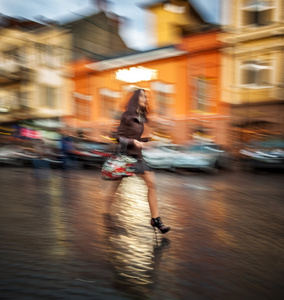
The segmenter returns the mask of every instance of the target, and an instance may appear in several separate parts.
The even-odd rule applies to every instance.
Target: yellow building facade
[[[246,142],[251,139],[258,139],[270,134],[284,134],[284,25],[284,0],[262,1],[236,0],[234,1],[223,1],[223,13],[229,21],[223,28],[224,32],[219,38],[226,46],[223,51],[222,62],[222,91],[221,96],[223,102],[230,104],[231,108],[233,138],[237,142]]]
[[[11,20],[19,25],[16,26],[12,25],[0,29],[0,122],[14,122],[20,120],[39,118],[50,118],[59,117],[71,113],[70,100],[73,88],[71,75],[66,67],[69,60],[70,62],[69,49],[65,46],[71,44],[64,30],[52,25],[44,25],[31,21],[27,21],[23,23],[19,20]]]
[[[141,6],[152,15],[152,22],[149,17],[148,23],[151,27],[150,30],[154,32],[156,40],[157,47],[161,47],[169,45],[178,44],[182,42],[182,35],[186,32],[195,32],[195,30],[206,23],[201,16],[195,9],[193,5],[189,1],[185,0],[173,0],[169,1],[157,1],[151,4],[147,5]]]

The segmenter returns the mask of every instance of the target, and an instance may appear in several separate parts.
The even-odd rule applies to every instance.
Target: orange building
[[[221,64],[222,44],[218,39],[220,31],[216,29],[212,29],[208,31],[191,34],[185,37],[179,48],[188,51],[188,87],[187,126],[188,134],[195,138],[211,140],[221,144],[228,144],[228,125],[230,121],[229,106],[220,100],[221,90],[221,74],[222,68]]]
[[[226,108],[220,103],[220,67],[221,44],[217,41],[218,31],[210,31],[190,35],[184,38],[183,43],[177,47],[171,46],[91,63],[81,62],[74,64],[74,81],[75,85],[74,100],[74,116],[66,122],[71,126],[83,130],[85,134],[97,140],[103,140],[111,136],[112,128],[117,125],[121,114],[133,88],[138,86],[147,89],[150,106],[152,135],[154,139],[169,140],[175,143],[183,143],[193,138],[211,138],[223,144],[225,143],[225,125],[227,118]]]
[[[138,86],[147,89],[151,112],[153,129],[152,134],[158,137],[165,136],[171,140],[180,142],[184,138],[185,132],[176,137],[176,124],[175,120],[179,121],[179,116],[184,113],[186,105],[186,94],[184,93],[187,73],[187,51],[181,50],[171,46],[116,58],[91,63],[77,62],[74,66],[74,113],[73,117],[66,120],[67,125],[83,130],[86,134],[99,141],[102,137],[110,136],[111,128],[116,125],[118,121],[133,88]]]
[[[188,98],[186,111],[187,117],[187,121],[188,133],[194,137],[202,138],[216,141],[221,144],[227,144],[229,126],[228,125],[230,121],[229,106],[221,101],[221,74],[222,68],[221,63],[222,47],[222,43],[217,39],[220,32],[217,28],[208,31],[191,34],[185,37],[179,48],[188,51]]]

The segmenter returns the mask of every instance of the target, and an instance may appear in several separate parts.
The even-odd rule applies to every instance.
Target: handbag
[[[137,162],[138,161],[134,158],[126,155],[122,148],[126,148],[126,146],[124,145],[119,144],[117,151],[112,154],[104,163],[102,167],[102,179],[107,180],[116,180],[121,179],[125,177],[133,176],[136,168],[135,166]]]

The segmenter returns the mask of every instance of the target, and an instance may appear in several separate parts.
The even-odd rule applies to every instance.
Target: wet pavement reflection
[[[117,193],[111,214],[107,213],[106,196],[111,183],[101,180],[99,170],[73,170],[68,176],[55,169],[45,178],[33,178],[31,168],[2,168],[0,178],[1,189],[0,232],[1,236],[0,253],[0,299],[172,299],[283,299],[284,292],[283,277],[284,264],[283,255],[284,230],[283,173],[256,174],[239,171],[216,174],[191,173],[181,175],[162,171],[156,172],[157,189],[160,213],[164,222],[172,227],[172,231],[164,235],[155,233],[150,225],[150,216],[145,186],[139,177],[128,178],[123,181]]]

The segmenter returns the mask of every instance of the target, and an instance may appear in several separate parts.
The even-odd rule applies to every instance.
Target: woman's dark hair
[[[139,106],[139,100],[140,92],[142,91],[146,92],[145,91],[144,89],[137,89],[133,94],[130,99],[127,105],[126,106],[126,111],[137,112],[137,110]],[[146,107],[145,109],[144,107],[141,112],[145,114],[146,116],[147,111]]]

